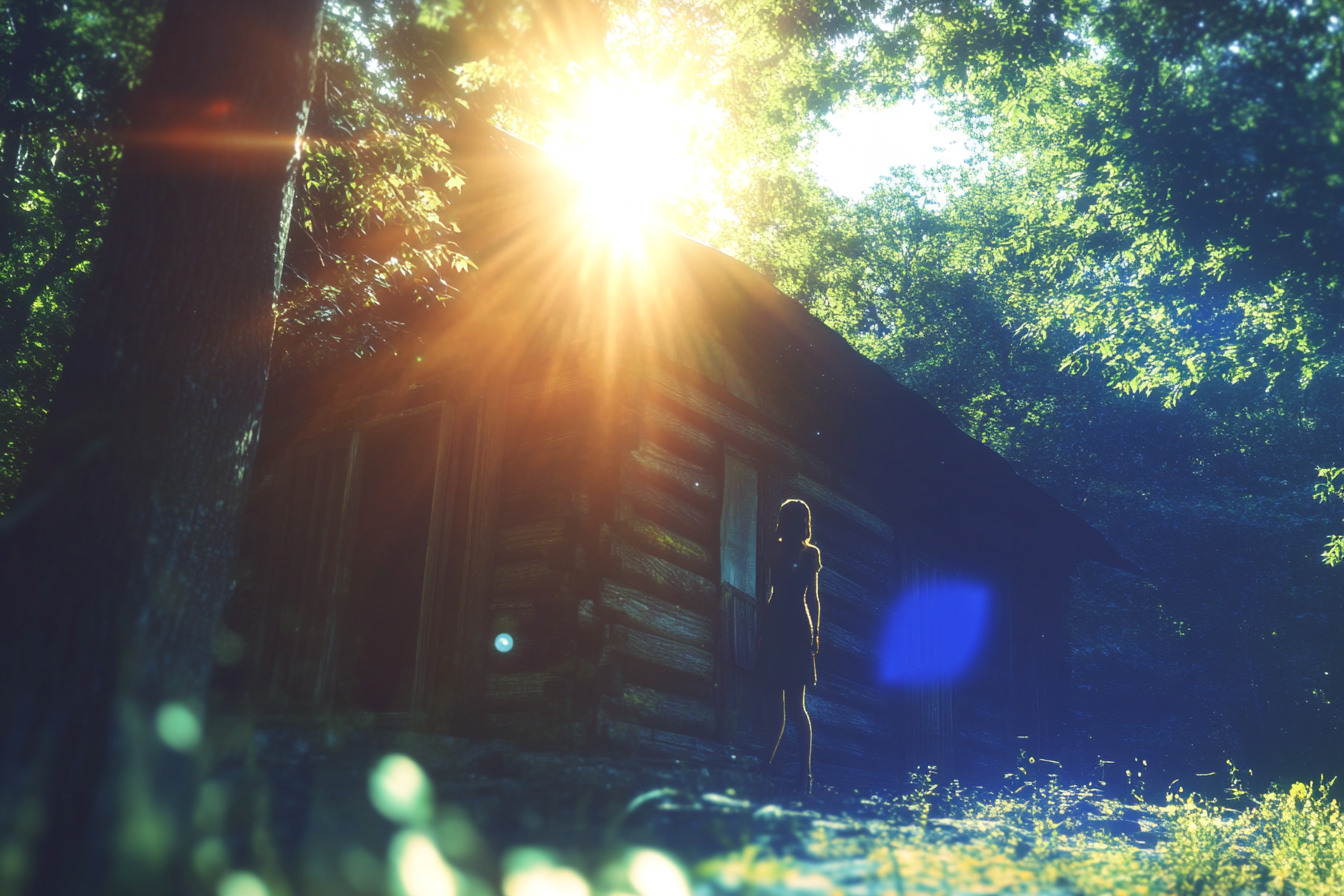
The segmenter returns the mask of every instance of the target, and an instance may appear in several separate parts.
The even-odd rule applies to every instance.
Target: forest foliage
[[[721,0],[501,3],[488,0],[330,2],[278,317],[277,369],[392,348],[415,321],[455,299],[454,279],[472,265],[457,243],[454,122],[473,114],[544,140],[594,78],[661,82],[714,115],[715,131],[694,150],[709,174],[701,191],[667,200],[660,211],[675,226],[746,261],[1087,520],[1150,573],[1146,581],[1088,568],[1077,579],[1072,626],[1078,752],[1123,750],[1178,765],[1234,756],[1288,774],[1334,773],[1339,757],[1339,563],[1344,557],[1338,515],[1344,493],[1341,368],[1344,213],[1344,3],[1334,0],[956,2],[905,0],[778,4]],[[20,0],[0,25],[3,317],[0,321],[0,508],[11,500],[52,391],[107,205],[128,90],[143,69],[158,6],[151,0]],[[977,148],[969,165],[925,171],[897,168],[859,200],[837,196],[820,184],[807,156],[827,117],[848,103],[882,104],[927,95]]]

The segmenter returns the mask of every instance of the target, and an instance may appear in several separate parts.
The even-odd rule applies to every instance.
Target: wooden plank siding
[[[603,747],[709,762],[761,746],[765,698],[751,673],[779,502],[792,496],[809,502],[822,559],[819,684],[811,690],[817,762],[891,768],[894,763],[969,761],[987,769],[1026,736],[1032,747],[1049,741],[1049,718],[1063,718],[1066,578],[1075,558],[1105,558],[1095,533],[1017,478],[1007,465],[856,353],[802,309],[736,263],[674,239],[679,259],[652,290],[536,252],[537,266],[519,265],[516,252],[475,252],[483,267],[469,287],[482,300],[454,303],[422,337],[431,350],[412,360],[392,353],[276,381],[268,398],[238,580],[252,655],[249,704],[307,725],[356,708],[332,696],[339,669],[343,601],[369,607],[380,598],[348,581],[355,529],[345,521],[362,501],[361,428],[438,402],[443,405],[410,712],[369,707],[377,725],[410,727],[435,735],[505,738],[548,748]],[[958,681],[889,689],[877,684],[880,643],[888,614],[903,592],[984,563],[999,595],[992,637],[977,671]],[[514,248],[524,223],[481,210],[488,232]],[[490,645],[501,631],[513,636],[515,649],[501,654]]]
[[[714,751],[707,740],[715,736],[718,725],[716,706],[718,619],[718,507],[722,474],[718,438],[674,407],[652,407],[633,389],[626,410],[631,422],[628,446],[617,456],[616,493],[609,519],[600,525],[598,536],[599,571],[591,610],[584,609],[601,633],[601,650],[596,666],[618,668],[619,687],[599,699],[597,732],[607,743],[665,755],[691,756]]]
[[[573,704],[576,644],[579,636],[578,601],[584,589],[580,485],[590,449],[589,421],[593,402],[592,375],[580,365],[524,368],[507,387],[507,421],[501,445],[500,483],[488,606],[475,635],[478,642],[489,645],[500,632],[513,637],[513,648],[505,654],[487,647],[484,658],[485,675],[478,685],[480,700],[478,731],[483,736],[507,737],[526,743],[576,744],[584,742],[583,725],[576,723]]]
[[[683,603],[701,612],[712,613],[715,605],[718,589],[710,579],[643,550],[628,538],[623,537],[610,527],[603,526],[603,540],[606,545],[607,569],[612,576],[635,586],[645,588],[657,595],[662,595],[675,602]]]
[[[707,723],[711,704],[681,695],[688,677],[713,675],[720,687],[740,673],[710,664],[715,652],[722,667],[726,656],[713,648],[713,635],[725,633],[723,602],[708,603],[717,570],[719,499],[724,443],[731,441],[762,469],[773,471],[774,488],[762,487],[760,540],[767,545],[779,497],[802,497],[813,505],[817,542],[823,546],[823,650],[818,659],[822,684],[814,691],[819,747],[835,760],[852,763],[898,751],[898,696],[857,682],[873,680],[877,659],[876,631],[902,576],[892,527],[855,500],[823,483],[839,477],[729,397],[714,395],[663,367],[652,371],[635,434],[636,443],[623,460],[618,501],[612,526],[603,526],[603,552],[609,570],[591,611],[595,624],[605,624],[604,659],[627,664],[639,684],[626,681],[619,695],[604,697],[599,716],[612,722],[606,728],[646,751],[687,749],[685,743],[660,740],[653,731],[752,741],[751,726],[720,718],[712,730]],[[699,706],[700,728],[688,727],[678,707]],[[707,652],[699,658],[678,652],[675,644],[693,645]],[[756,693],[746,672],[745,695]],[[663,669],[677,673],[665,678],[651,672]]]
[[[633,628],[706,651],[713,650],[715,622],[712,617],[646,594],[622,584],[603,579],[595,609],[597,618],[619,622]]]
[[[606,627],[606,642],[603,659],[609,659],[633,661],[633,667],[638,670],[634,675],[627,674],[627,680],[646,680],[656,687],[661,683],[659,676],[664,672],[673,673],[665,679],[670,690],[683,681],[693,682],[691,690],[700,691],[695,685],[712,687],[715,673],[714,657],[712,653],[657,635],[644,632],[619,624],[612,624]]]
[[[602,697],[601,709],[612,718],[630,722],[649,728],[655,728],[707,739],[714,738],[716,726],[715,703],[711,700],[694,698],[668,693],[664,690],[627,684],[619,697]]]

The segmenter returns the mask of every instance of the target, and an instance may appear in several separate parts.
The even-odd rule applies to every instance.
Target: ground
[[[820,773],[816,794],[800,795],[768,784],[745,756],[739,765],[708,768],[672,761],[522,752],[502,745],[427,738],[372,738],[331,746],[292,735],[258,735],[271,829],[251,837],[257,866],[275,858],[265,877],[272,892],[487,896],[585,896],[608,893],[666,896],[752,894],[1083,894],[1344,892],[1344,828],[1321,788],[1302,785],[1255,799],[1232,784],[1215,797],[1174,794],[1152,803],[1094,785],[1066,786],[1030,761],[1006,771],[1002,788],[964,788],[925,769],[899,786],[883,787],[864,777]]]

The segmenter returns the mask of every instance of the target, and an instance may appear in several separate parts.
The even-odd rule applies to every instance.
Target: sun
[[[703,163],[704,138],[716,119],[711,108],[679,98],[672,86],[636,80],[614,83],[593,81],[572,116],[558,121],[544,146],[581,184],[580,210],[586,222],[615,240],[635,236],[645,227],[658,220],[658,208],[694,191]]]

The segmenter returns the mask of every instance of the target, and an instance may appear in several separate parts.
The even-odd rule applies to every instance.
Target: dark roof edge
[[[1014,500],[1042,511],[1071,536],[1074,548],[1069,557],[1073,563],[1086,560],[1139,575],[1146,575],[1140,567],[1119,553],[1097,529],[1041,488],[1021,476],[1003,456],[966,433],[932,403],[896,379],[880,365],[860,353],[844,337],[811,314],[803,303],[781,292],[768,277],[739,260],[669,226],[661,225],[663,232],[711,264],[720,268],[772,317],[809,343],[831,362],[851,367],[902,405],[925,416],[921,423],[944,431],[947,438],[975,456],[977,461],[1001,480]],[[456,130],[470,142],[487,141],[506,147],[521,157],[539,163],[555,165],[554,160],[541,147],[511,133],[466,116]]]
[[[764,275],[739,260],[690,237],[672,231],[673,235],[722,268],[742,287],[742,291],[760,304],[774,318],[808,339],[834,362],[864,369],[868,380],[905,404],[924,409],[927,419],[921,422],[944,430],[946,437],[957,442],[998,477],[1005,480],[1015,499],[1036,506],[1050,514],[1061,527],[1071,531],[1076,539],[1075,561],[1090,560],[1127,572],[1144,575],[1142,568],[1119,553],[1098,530],[1043,489],[1021,476],[1008,461],[988,446],[966,433],[932,403],[899,381],[877,363],[861,354],[844,337],[811,314],[803,303],[783,293]]]

